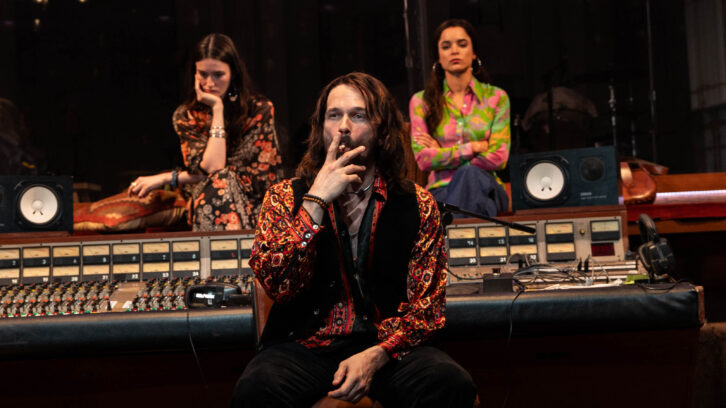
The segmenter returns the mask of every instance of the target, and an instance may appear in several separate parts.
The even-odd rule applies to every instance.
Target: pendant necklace
[[[361,188],[358,190],[354,192],[348,193],[350,194],[354,194],[358,195],[362,194],[366,192],[371,188],[374,183],[375,179],[375,177],[374,176],[370,183],[366,186]]]

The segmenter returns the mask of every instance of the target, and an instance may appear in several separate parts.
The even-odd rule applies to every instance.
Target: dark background
[[[259,91],[274,101],[284,163],[290,172],[302,155],[308,119],[319,90],[335,76],[359,69],[380,78],[392,92],[407,116],[410,95],[421,88],[433,62],[430,34],[446,18],[463,17],[475,24],[480,36],[480,54],[495,83],[510,93],[513,117],[522,117],[534,96],[546,91],[548,84],[576,88],[596,105],[598,113],[580,139],[550,139],[513,128],[513,153],[613,143],[608,102],[608,85],[613,84],[617,100],[619,152],[630,156],[634,134],[636,155],[669,166],[672,173],[704,171],[700,147],[699,117],[690,108],[683,2],[676,0],[651,1],[651,10],[657,122],[652,123],[649,111],[648,43],[645,0],[457,0],[410,0],[405,14],[404,1],[384,0],[353,1],[343,0],[210,0],[0,0],[0,96],[13,100],[23,113],[30,130],[29,141],[39,150],[41,171],[73,175],[76,181],[100,183],[107,195],[122,190],[135,176],[171,168],[181,163],[178,142],[171,125],[171,114],[188,93],[185,82],[189,51],[197,41],[210,32],[222,32],[233,37]],[[657,142],[654,151],[649,132],[656,128]],[[407,44],[404,14],[408,17],[409,38]],[[407,47],[411,53],[407,67]]]

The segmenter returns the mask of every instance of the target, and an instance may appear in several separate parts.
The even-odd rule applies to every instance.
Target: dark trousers
[[[289,342],[268,347],[259,352],[246,367],[235,388],[232,407],[310,407],[318,400],[335,388],[332,384],[333,375],[337,369],[339,362],[362,349],[341,351],[330,353],[312,351],[294,342]],[[433,347],[423,346],[415,348],[400,360],[392,359],[374,375],[369,396],[387,407],[472,407],[476,396],[476,389],[470,374],[455,362],[445,352]]]
[[[508,196],[502,187],[490,173],[478,167],[470,165],[460,167],[454,174],[450,182],[447,186],[430,190],[436,200],[447,203],[472,212],[493,217],[499,213],[508,209]],[[468,216],[455,214],[455,218]]]

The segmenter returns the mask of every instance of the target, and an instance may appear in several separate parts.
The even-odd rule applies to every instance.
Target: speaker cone
[[[524,188],[526,193],[529,197],[539,201],[549,201],[557,199],[564,193],[566,180],[566,174],[562,167],[551,161],[538,161],[527,169],[524,176]]]
[[[52,189],[44,185],[31,185],[23,190],[18,197],[18,211],[23,221],[33,226],[42,226],[47,224],[54,220],[60,213],[60,202],[58,197]]]

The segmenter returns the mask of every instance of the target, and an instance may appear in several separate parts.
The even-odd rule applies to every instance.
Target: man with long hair
[[[308,149],[298,169],[298,177],[272,186],[263,202],[250,264],[266,292],[275,301],[260,340],[260,351],[246,368],[236,387],[234,406],[309,406],[325,394],[354,403],[367,395],[387,406],[471,407],[476,394],[471,376],[445,353],[426,343],[444,324],[446,261],[442,229],[436,204],[430,193],[403,178],[403,120],[392,96],[381,82],[365,73],[353,73],[338,77],[323,89],[313,114]]]

